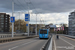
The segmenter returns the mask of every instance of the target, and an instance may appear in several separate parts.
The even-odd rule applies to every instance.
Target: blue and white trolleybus
[[[47,29],[40,29],[39,32],[39,38],[49,38],[49,30]]]

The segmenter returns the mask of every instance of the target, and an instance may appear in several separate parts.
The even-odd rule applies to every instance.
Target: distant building
[[[30,32],[35,33],[36,31],[36,24],[29,24]],[[44,26],[43,24],[37,24],[37,31],[38,33],[40,28],[41,30],[43,25]]]
[[[9,32],[9,26],[10,28],[9,21],[10,23],[9,19],[11,19],[9,17],[11,16],[5,13],[0,13],[0,32]]]
[[[68,34],[68,27],[64,27],[63,35],[64,34]]]
[[[75,35],[75,11],[73,12],[71,12],[69,16],[69,23],[68,34],[71,35]]]

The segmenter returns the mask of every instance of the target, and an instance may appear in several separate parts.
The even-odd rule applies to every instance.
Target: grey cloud
[[[32,4],[29,4],[29,8],[33,10],[34,13],[38,12],[39,13],[54,13],[67,12],[75,9],[75,0],[18,0],[14,0],[15,4],[16,2],[15,7],[15,11],[26,10],[28,10],[27,7],[28,9],[27,2],[30,2],[31,1]],[[0,0],[0,12],[11,12],[12,10],[12,0]],[[18,3],[18,1],[19,1],[19,2]],[[34,9],[34,7],[35,7],[35,8]],[[35,12],[35,10],[36,10],[36,11]]]

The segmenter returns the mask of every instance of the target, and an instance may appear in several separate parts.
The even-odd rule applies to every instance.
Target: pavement
[[[0,50],[40,50],[45,43],[46,41],[47,43],[47,39],[39,39],[39,37],[35,37],[37,38],[33,38],[20,40],[10,42],[0,43]]]
[[[59,35],[59,39],[56,39],[56,35],[54,35],[53,40],[54,38],[53,43],[54,41],[54,47],[55,49],[53,50],[75,50],[75,39],[69,38],[70,37],[66,37],[63,35]]]

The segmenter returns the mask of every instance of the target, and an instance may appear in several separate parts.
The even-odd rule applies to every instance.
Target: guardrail
[[[8,38],[13,36],[11,34],[0,34],[0,38]],[[14,36],[15,37],[23,36],[20,34],[17,34],[15,35]]]
[[[17,40],[30,38],[39,37],[37,36],[25,36],[27,37],[23,36],[25,37],[15,37],[11,38],[13,37],[7,38],[2,38],[0,39],[0,43],[12,41]]]
[[[0,34],[0,38],[8,38],[13,36],[10,34]],[[23,33],[19,34],[14,34],[14,37],[25,36],[29,36],[26,34]],[[31,36],[36,34],[29,34]]]

